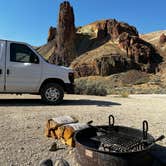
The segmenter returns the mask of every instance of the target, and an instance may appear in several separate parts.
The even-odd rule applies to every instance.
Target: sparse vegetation
[[[76,84],[76,94],[80,94],[95,95],[104,96],[108,94],[113,95],[117,95],[121,97],[128,97],[130,93],[131,94],[165,94],[166,92],[166,86],[161,86],[162,84],[159,86],[160,85],[152,82],[156,81],[155,82],[159,80],[158,77],[137,71],[128,71],[128,72],[111,75],[107,77],[95,76],[77,78],[75,82]]]
[[[107,95],[107,91],[106,89],[101,82],[97,80],[93,80],[82,78],[78,79],[77,79],[75,83],[76,84],[75,93],[78,94],[94,95],[99,96],[105,96]]]
[[[124,98],[128,98],[129,97],[129,93],[126,91],[123,92],[119,95]]]

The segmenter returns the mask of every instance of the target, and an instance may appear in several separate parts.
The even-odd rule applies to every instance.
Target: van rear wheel
[[[49,83],[45,85],[44,85],[41,90],[41,94],[40,92],[43,101],[47,103],[48,104],[56,105],[61,103],[63,100],[64,95],[64,91],[62,87],[58,84],[54,83]]]

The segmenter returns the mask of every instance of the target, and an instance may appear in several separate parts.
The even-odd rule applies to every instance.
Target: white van
[[[49,104],[59,104],[63,99],[64,95],[64,91],[68,93],[74,93],[74,74],[72,70],[68,68],[61,66],[54,65],[49,63],[41,56],[29,45],[25,43],[5,40],[0,40],[0,93],[19,94],[26,94],[24,93],[41,95],[42,100],[43,100]]]

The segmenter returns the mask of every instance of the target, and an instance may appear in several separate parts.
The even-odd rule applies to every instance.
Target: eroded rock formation
[[[56,28],[51,26],[49,29],[48,35],[47,42],[49,42],[55,39],[57,34],[57,29]]]
[[[164,33],[160,36],[159,43],[162,44],[166,43],[166,35]]]
[[[59,17],[57,31],[56,40],[57,44],[56,42],[57,47],[55,51],[55,54],[51,56],[49,60],[51,63],[58,64],[66,66],[69,66],[75,57],[76,59],[77,52],[76,54],[75,40],[76,36],[74,20],[74,14],[73,9],[68,1],[64,1],[60,6]]]
[[[125,32],[130,35],[133,36],[138,36],[138,32],[134,26],[130,26],[129,24],[121,22],[116,21],[118,20],[112,19],[109,19],[102,23],[104,24],[99,23],[98,26],[98,34],[97,36],[107,37],[105,36],[109,35],[112,41],[113,40],[117,40],[121,34]],[[104,35],[99,35],[102,34]]]
[[[74,14],[73,9],[68,1],[64,1],[60,6],[59,16],[57,28],[50,27],[49,32],[48,38],[48,42],[55,41],[54,48],[55,50],[53,55],[49,57],[49,62],[56,64],[67,66],[71,65],[76,72],[77,77],[96,75],[100,75],[105,76],[116,73],[125,71],[131,69],[135,69],[150,72],[155,72],[158,65],[161,61],[160,56],[156,52],[152,45],[139,37],[139,33],[135,27],[123,22],[120,22],[114,19],[104,20],[90,24],[84,27],[77,28],[77,33],[75,28],[74,19]],[[163,34],[160,38],[160,43],[166,42],[166,36]],[[77,56],[77,52],[79,56],[82,55],[80,59],[71,64]],[[109,44],[111,48],[107,48]],[[102,46],[105,47],[102,51]],[[92,50],[98,50],[93,52]]]
[[[126,51],[126,57],[121,57],[121,55],[112,56],[104,56],[103,54],[102,58],[95,60],[93,60],[93,63],[89,64],[83,64],[83,66],[80,64],[76,67],[79,72],[78,76],[79,75],[84,76],[88,76],[89,73],[91,73],[91,75],[103,75],[101,76],[109,75],[115,73],[116,73],[130,69],[137,69],[148,72],[153,72],[155,73],[158,69],[158,63],[162,62],[161,61],[161,58],[156,52],[152,45],[149,43],[140,38],[138,32],[135,27],[131,26],[126,23],[120,22],[114,19],[110,19],[98,24],[97,27],[98,31],[97,34],[97,38],[98,40],[102,40],[107,37],[109,36],[109,39],[114,42],[119,44],[119,48]],[[165,36],[164,33],[161,37],[161,43],[165,42]],[[85,68],[86,68],[85,72],[80,73]],[[93,71],[94,72],[87,72],[87,68],[89,71]],[[80,72],[78,68],[82,69],[80,70]],[[92,70],[97,70],[95,71]]]
[[[100,22],[97,26],[98,31],[97,34],[97,39],[100,40],[101,40],[108,36],[107,24],[106,23],[102,24]]]
[[[74,70],[75,68],[76,77],[80,77],[93,76],[98,75],[102,76],[106,76],[117,73],[126,71],[130,69],[142,70],[141,69],[141,67],[136,63],[119,55],[105,55],[103,56],[95,59],[91,62],[87,64],[88,63],[78,64],[80,63],[73,65]]]

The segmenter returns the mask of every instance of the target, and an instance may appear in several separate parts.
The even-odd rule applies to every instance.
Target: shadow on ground
[[[155,160],[153,166],[166,166],[166,147],[162,146],[161,146],[157,144],[157,145],[154,146],[151,152],[151,155],[154,159]]]
[[[65,100],[59,105],[57,106],[82,106],[86,105],[85,106],[89,105],[89,106],[91,105],[103,107],[117,106],[122,105],[119,103],[108,101],[92,100],[81,99],[79,100],[74,100],[74,99],[72,100]],[[7,106],[49,106],[43,102],[41,101],[43,100],[37,99],[0,99],[0,107]],[[54,105],[50,105],[51,107],[56,106]]]

